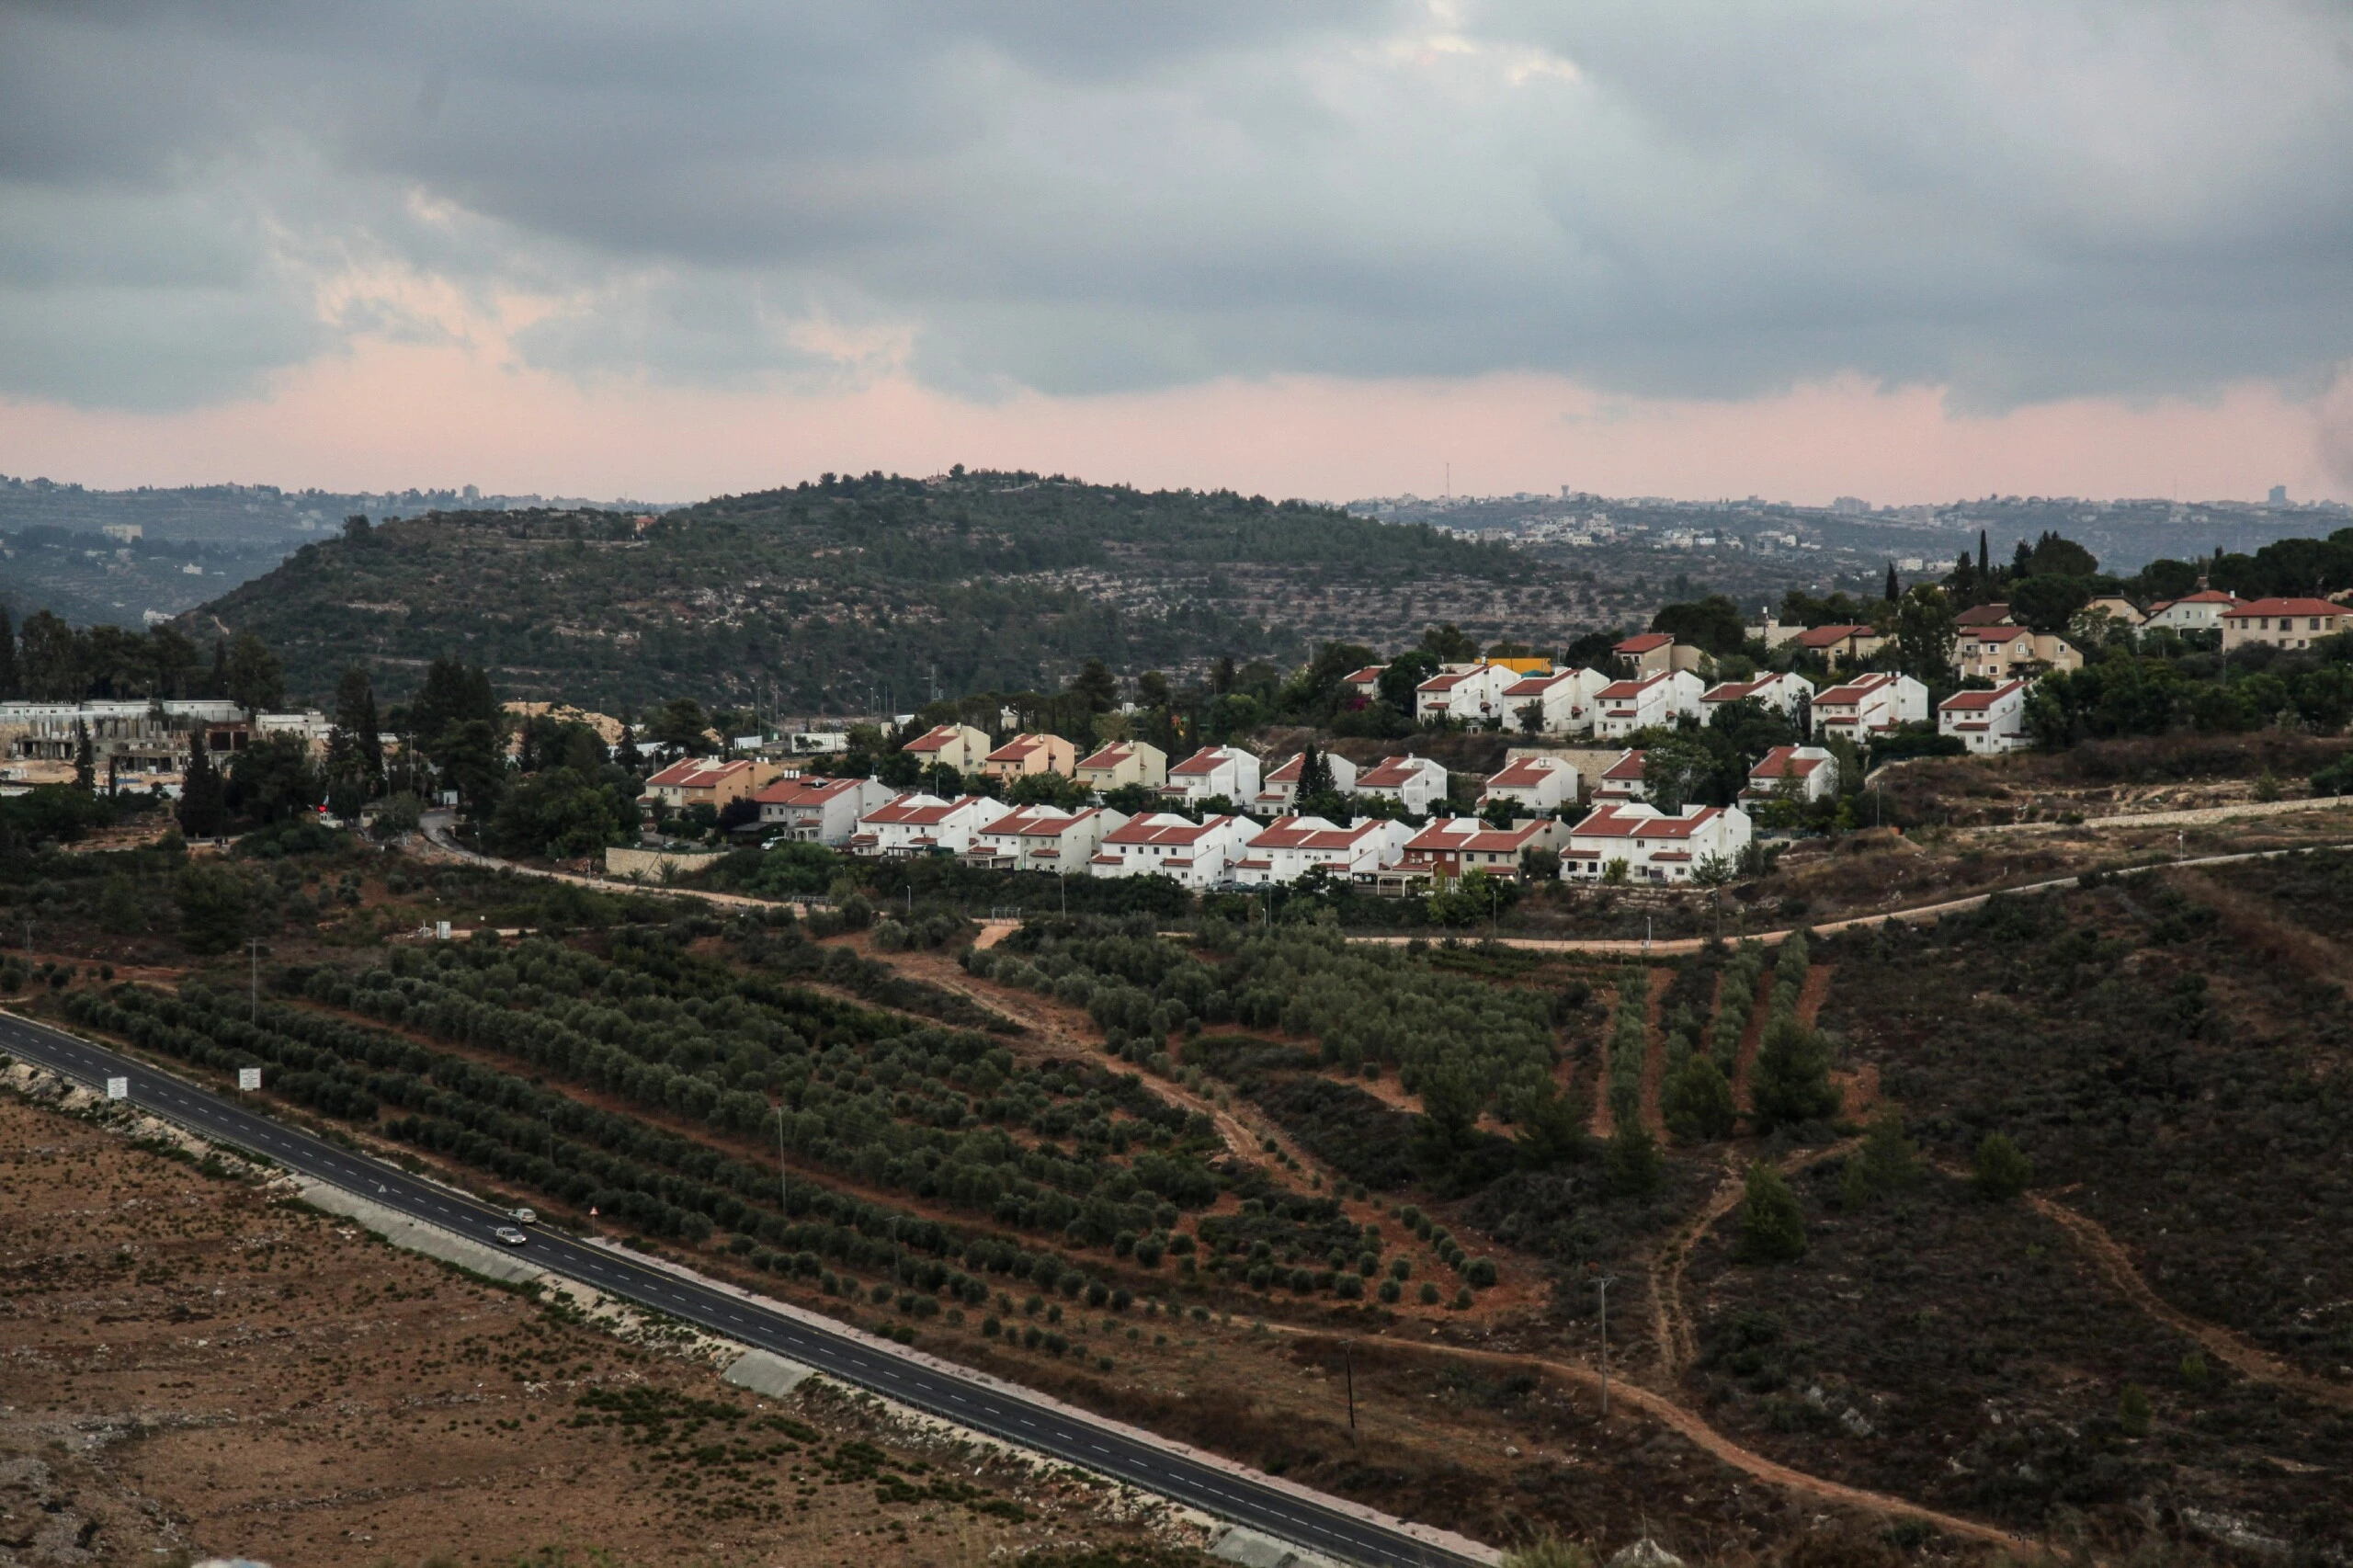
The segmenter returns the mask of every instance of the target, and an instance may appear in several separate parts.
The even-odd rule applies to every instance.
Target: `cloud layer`
[[[374,339],[472,341],[516,367],[582,381],[808,392],[898,375],[964,399],[1126,393],[1256,377],[1444,378],[1532,371],[1645,397],[1741,398],[1843,376],[1938,388],[1978,410],[2075,397],[2204,396],[2253,378],[2310,394],[2353,352],[2353,17],[2340,7],[2249,0],[2226,7],[2034,0],[1893,7],[1875,3],[1107,6],[1096,4],[624,6],[475,2],[391,7],[259,4],[17,7],[0,15],[0,393],[91,408],[175,409],[253,394],[276,372]]]

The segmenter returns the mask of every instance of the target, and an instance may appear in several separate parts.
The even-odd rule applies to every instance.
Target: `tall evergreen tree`
[[[1330,792],[1335,789],[1334,775],[1327,758],[1310,742],[1303,749],[1296,798],[1300,802]]]
[[[0,700],[14,699],[19,696],[21,684],[13,622],[5,606],[0,606]]]
[[[1735,1255],[1740,1262],[1770,1264],[1792,1260],[1803,1255],[1807,1247],[1802,1208],[1778,1168],[1760,1161],[1750,1165],[1740,1207],[1739,1234]]]
[[[1981,588],[1990,587],[1992,579],[1990,565],[1989,542],[1986,530],[1981,528],[1977,557],[1977,574]]]
[[[381,786],[384,774],[379,720],[370,678],[365,667],[354,664],[345,671],[338,683],[335,728],[329,741],[329,777],[354,780],[371,792]]]
[[[1887,564],[1883,592],[1884,600],[1891,603],[1896,602],[1902,594],[1895,566],[1892,561]]]
[[[227,822],[224,782],[212,764],[205,734],[199,728],[191,737],[191,755],[183,777],[182,793],[175,813],[184,835],[190,838],[218,836]]]
[[[77,788],[86,791],[95,788],[95,762],[92,738],[86,723],[77,719],[75,724],[74,780]]]

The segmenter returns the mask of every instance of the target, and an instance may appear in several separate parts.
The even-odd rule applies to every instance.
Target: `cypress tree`
[[[1977,574],[1981,588],[1991,586],[1991,578],[1989,546],[1986,530],[1981,528],[1977,557]]]
[[[95,789],[95,762],[92,740],[86,723],[77,719],[75,725],[74,779],[77,788],[86,791]]]
[[[1892,561],[1887,564],[1883,595],[1884,600],[1891,603],[1895,602],[1901,596],[1900,585],[1895,567]]]

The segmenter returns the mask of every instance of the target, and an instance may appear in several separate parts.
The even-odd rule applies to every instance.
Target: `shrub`
[[[1427,1305],[1435,1305],[1440,1301],[1440,1293],[1435,1282],[1426,1281],[1421,1285],[1418,1294],[1422,1303]]]
[[[1665,1123],[1677,1138],[1686,1142],[1717,1141],[1731,1136],[1738,1116],[1732,1086],[1713,1056],[1694,1052],[1665,1087],[1663,1108]]]
[[[1464,1277],[1469,1285],[1480,1289],[1492,1288],[1497,1281],[1497,1271],[1493,1260],[1484,1256],[1472,1261],[1465,1272]]]
[[[2137,1383],[2127,1383],[2121,1392],[2118,1412],[2118,1426],[2125,1435],[2137,1438],[2148,1436],[2152,1426],[2154,1414],[2151,1401],[2145,1390]]]
[[[1608,1146],[1608,1168],[1611,1190],[1624,1197],[1645,1197],[1655,1191],[1663,1179],[1665,1160],[1654,1138],[1638,1119],[1631,1119],[1619,1125]]]
[[[1735,1256],[1744,1263],[1770,1264],[1793,1260],[1805,1253],[1807,1245],[1802,1207],[1778,1168],[1761,1161],[1750,1165],[1740,1210],[1740,1232]]]
[[[1402,1286],[1396,1278],[1385,1278],[1381,1281],[1378,1290],[1379,1299],[1383,1302],[1392,1304],[1398,1301],[1402,1295]]]
[[[2033,1164],[2005,1133],[1990,1133],[1979,1144],[1974,1154],[1972,1185],[1979,1196],[1994,1202],[2007,1202],[2020,1196],[2033,1181]]]

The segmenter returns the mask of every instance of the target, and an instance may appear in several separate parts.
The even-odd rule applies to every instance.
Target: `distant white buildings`
[[[1611,880],[1614,867],[1623,881],[1659,882],[1689,881],[1696,870],[1713,858],[1731,868],[1753,836],[1750,818],[1738,807],[1689,806],[1671,816],[1646,803],[1600,805],[1569,830],[1567,846],[1563,852],[1562,879],[1574,881]]]
[[[1169,769],[1160,793],[1166,799],[1196,803],[1217,797],[1238,805],[1253,801],[1261,791],[1260,765],[1256,756],[1236,746],[1204,747]]]
[[[1288,885],[1319,869],[1332,878],[1344,881],[1355,875],[1374,873],[1393,864],[1412,830],[1400,822],[1367,819],[1344,828],[1317,816],[1283,816],[1256,834],[1232,866],[1232,880],[1252,884]]]
[[[1815,688],[1812,681],[1795,673],[1768,674],[1748,681],[1722,683],[1706,690],[1701,697],[1699,713],[1701,723],[1711,723],[1717,712],[1730,703],[1751,699],[1786,718],[1794,718],[1800,707],[1814,696]]]
[[[1596,778],[1593,790],[1596,803],[1639,801],[1648,799],[1645,779],[1645,751],[1639,749],[1629,749],[1620,754]]]
[[[1750,768],[1742,799],[1752,801],[1791,797],[1804,804],[1830,798],[1838,788],[1838,769],[1836,756],[1824,747],[1784,745],[1773,747]]]
[[[759,807],[758,827],[794,840],[835,846],[847,845],[857,830],[858,819],[892,800],[895,791],[871,779],[791,777],[779,779],[754,790],[753,798]]]
[[[935,854],[954,855],[966,851],[983,819],[1005,809],[1001,803],[980,796],[966,796],[951,801],[923,793],[902,794],[864,814],[847,846],[851,853],[868,857],[905,858]]]
[[[963,854],[964,863],[984,869],[1033,870],[1061,874],[1091,875],[1091,863],[1107,832],[1115,831],[1129,820],[1121,813],[1097,809],[1068,811],[1047,804],[1000,812],[978,831]]]
[[[1591,731],[1597,693],[1611,683],[1610,677],[1590,668],[1532,674],[1521,677],[1504,690],[1504,718],[1507,728],[1522,728],[1522,715],[1533,703],[1540,714],[1539,732],[1545,733],[1577,733]]]

